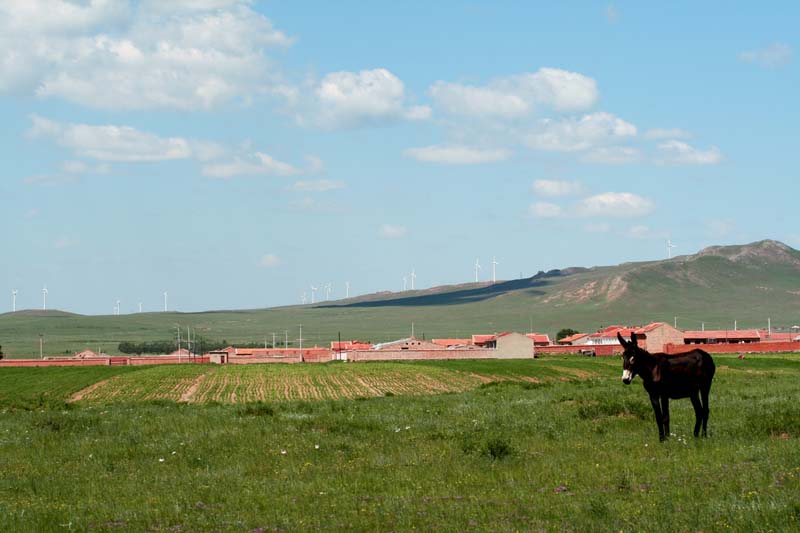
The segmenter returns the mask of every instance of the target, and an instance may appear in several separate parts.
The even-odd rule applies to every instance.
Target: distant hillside
[[[709,247],[693,255],[680,256],[668,260],[628,263],[614,266],[552,270],[528,278],[490,283],[470,283],[394,293],[385,292],[311,305],[256,310],[212,311],[197,313],[157,313],[96,317],[53,311],[24,311],[0,315],[0,344],[8,355],[38,354],[39,332],[45,335],[45,354],[57,354],[89,348],[114,353],[119,342],[175,339],[175,326],[192,327],[198,336],[235,343],[272,342],[273,335],[278,345],[299,343],[299,324],[303,325],[303,344],[327,345],[339,336],[377,342],[408,336],[412,330],[418,337],[456,337],[512,330],[554,333],[565,326],[587,332],[612,323],[641,324],[653,321],[675,322],[681,329],[721,329],[737,327],[766,327],[769,317],[774,327],[789,327],[800,324],[800,251],[779,242],[767,240],[744,245]]]

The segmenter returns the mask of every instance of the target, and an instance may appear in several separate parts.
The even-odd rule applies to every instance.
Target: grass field
[[[0,529],[6,531],[104,530],[123,531],[164,530],[219,531],[386,530],[763,531],[797,530],[800,511],[800,409],[796,400],[800,355],[717,358],[718,371],[711,397],[710,438],[697,440],[690,437],[694,417],[688,401],[672,402],[672,439],[660,444],[649,404],[638,379],[630,388],[620,384],[619,360],[557,357],[535,360],[271,366],[3,369],[0,373]],[[194,401],[176,402],[202,376]],[[67,402],[94,383],[102,383],[77,402]],[[436,393],[435,383],[449,384],[451,392]]]

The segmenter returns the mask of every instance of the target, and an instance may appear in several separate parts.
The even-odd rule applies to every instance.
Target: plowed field
[[[163,366],[150,368],[97,383],[80,391],[72,397],[73,401],[96,402],[156,400],[160,399],[196,403],[216,402],[233,403],[260,401],[315,400],[367,397],[434,394],[465,391],[487,383],[502,381],[523,381],[535,383],[554,380],[592,379],[596,373],[586,370],[579,373],[570,368],[558,368],[539,361],[514,362],[512,369],[497,373],[471,370],[467,368],[450,369],[435,365],[399,363],[296,365]]]

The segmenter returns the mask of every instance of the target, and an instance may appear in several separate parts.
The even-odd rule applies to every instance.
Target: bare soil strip
[[[213,371],[210,371],[205,373],[201,374],[196,377],[191,385],[181,395],[179,401],[182,402],[190,402],[193,398],[201,383]]]
[[[104,380],[99,381],[79,391],[74,394],[67,400],[69,403],[81,401],[85,396],[91,393],[98,388],[103,386],[112,380],[116,379],[119,376],[113,376]]]

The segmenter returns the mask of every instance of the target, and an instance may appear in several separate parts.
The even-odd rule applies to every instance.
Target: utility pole
[[[177,349],[179,364],[180,362],[180,355],[181,343],[180,332],[181,334],[180,326],[176,326],[177,332]]]
[[[289,331],[285,330],[285,337],[284,348],[287,349],[288,349],[288,332]]]
[[[41,332],[39,335],[40,359],[43,359],[43,335]]]
[[[276,335],[273,331],[272,336],[272,347],[274,350],[276,343]]]
[[[303,339],[302,334],[302,325],[303,324],[299,325],[299,337],[298,342],[299,340],[299,346],[301,358],[302,360],[302,343]]]
[[[412,321],[411,326],[411,337],[414,338],[414,324]]]

